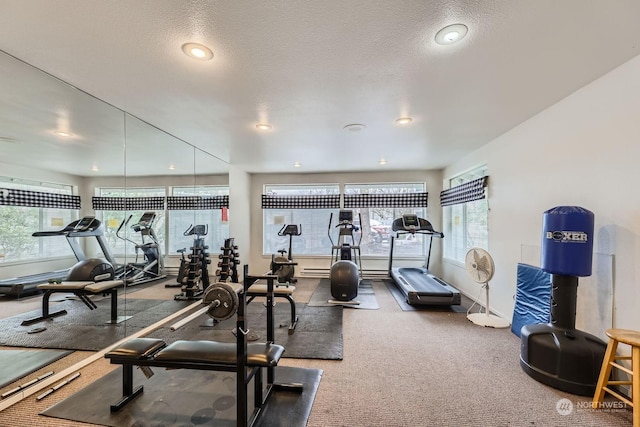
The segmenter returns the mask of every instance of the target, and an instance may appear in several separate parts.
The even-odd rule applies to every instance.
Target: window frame
[[[79,209],[70,209],[42,207],[0,205],[0,209],[18,209],[20,220],[16,223],[23,224],[30,222],[34,223],[32,230],[25,231],[25,235],[16,235],[15,239],[23,240],[26,246],[31,239],[32,243],[30,253],[22,252],[16,257],[8,256],[6,252],[0,246],[0,262],[5,266],[57,260],[75,256],[66,239],[47,237],[32,237],[33,233],[39,231],[55,231],[60,230],[79,217]],[[78,188],[71,184],[66,184],[0,176],[0,186],[11,189],[66,195],[75,196]],[[10,243],[6,246],[15,246]]]
[[[466,253],[473,247],[478,247],[489,250],[489,209],[488,190],[485,186],[485,198],[477,200],[443,207],[443,230],[446,237],[443,243],[443,260],[464,266]],[[487,165],[481,165],[454,176],[447,180],[451,188],[488,175]],[[477,218],[480,214],[485,225],[479,224],[481,236],[476,232],[470,232],[472,216]],[[462,229],[454,227],[458,221]],[[478,228],[478,224],[474,224],[474,228]]]

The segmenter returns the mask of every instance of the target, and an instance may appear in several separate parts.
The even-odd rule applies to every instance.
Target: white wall
[[[251,236],[252,246],[250,262],[253,271],[264,272],[268,271],[271,259],[270,255],[262,255],[263,219],[261,204],[261,197],[266,184],[306,184],[310,183],[319,184],[330,183],[334,184],[355,183],[425,182],[429,193],[427,213],[430,221],[436,229],[442,229],[441,209],[439,203],[439,195],[442,188],[442,171],[403,171],[401,172],[333,173],[299,174],[253,174],[251,181]],[[325,257],[298,256],[294,254],[295,261],[299,263],[295,274],[306,268],[315,268],[328,269],[330,265],[330,253]],[[430,269],[437,274],[440,272],[441,246],[441,239],[434,239]],[[363,269],[370,270],[386,270],[388,266],[388,258],[381,259],[363,259]],[[425,262],[421,260],[417,265],[421,265]]]
[[[488,164],[489,182],[489,250],[496,262],[496,274],[491,283],[492,308],[511,320],[514,303],[516,268],[523,245],[541,246],[542,213],[556,205],[578,205],[595,213],[595,229],[594,252],[614,255],[614,304],[613,327],[637,329],[640,324],[640,310],[636,309],[640,298],[640,194],[635,187],[640,177],[637,171],[640,160],[640,55],[625,64],[586,86],[447,168],[443,171],[445,179],[482,163]],[[444,278],[458,285],[466,293],[477,295],[478,286],[469,280],[461,266],[444,261],[443,267]],[[594,307],[581,307],[588,311]]]
[[[254,243],[251,239],[252,223],[251,218],[255,215],[251,210],[250,192],[251,184],[251,175],[231,165],[229,171],[230,204],[229,215],[229,229],[230,237],[234,237],[234,242],[238,247],[238,251],[240,258],[240,264],[237,269],[242,281],[242,268],[244,264],[249,264],[250,268],[250,274],[256,275],[260,274],[261,270],[256,270],[251,262],[249,262],[250,254]]]

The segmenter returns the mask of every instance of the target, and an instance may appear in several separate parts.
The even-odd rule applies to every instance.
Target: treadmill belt
[[[404,278],[410,286],[411,286],[422,295],[427,296],[451,296],[454,294],[447,289],[433,276],[424,269],[416,268],[400,268],[397,273]]]

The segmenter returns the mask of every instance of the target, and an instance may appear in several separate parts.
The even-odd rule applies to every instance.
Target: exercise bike
[[[281,237],[288,236],[289,238],[289,242],[288,251],[284,249],[281,249],[277,251],[280,255],[272,255],[272,258],[270,268],[270,274],[277,276],[279,284],[287,284],[285,285],[295,284],[298,280],[294,278],[295,270],[295,265],[298,265],[293,261],[292,252],[292,236],[301,236],[301,225],[291,224],[286,224],[278,231],[277,235]]]
[[[361,267],[360,244],[362,238],[362,234],[359,227],[353,223],[353,211],[349,210],[343,210],[339,211],[338,224],[334,227],[339,229],[338,240],[336,245],[331,236],[331,229],[333,214],[331,214],[328,229],[328,236],[332,245],[332,253],[330,273],[331,294],[335,300],[329,300],[330,303],[356,305],[360,303],[354,299],[358,296],[358,290],[361,278]],[[361,232],[357,244],[353,233]],[[362,223],[361,217],[359,213],[360,223]]]

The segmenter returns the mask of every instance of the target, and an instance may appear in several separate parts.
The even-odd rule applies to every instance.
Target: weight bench
[[[292,297],[292,295],[295,290],[295,286],[279,286],[275,285],[273,292],[273,297],[278,298],[284,298],[289,301],[291,309],[291,320],[288,329],[288,334],[291,335],[295,332],[295,328],[297,324],[298,318],[296,314],[296,309],[295,302]],[[268,284],[254,284],[256,283],[250,285],[247,291],[247,298],[248,296],[247,305],[257,297],[267,297],[268,288]]]
[[[95,295],[103,295],[110,294],[111,298],[111,314],[110,323],[115,324],[126,319],[117,317],[117,288],[123,285],[123,280],[109,280],[99,282],[87,281],[72,281],[57,283],[47,283],[38,285],[37,288],[44,291],[42,302],[42,315],[38,317],[26,320],[21,323],[22,326],[26,326],[48,319],[67,314],[67,310],[61,310],[50,314],[49,305],[50,296],[54,293],[72,293],[80,299],[91,311],[98,307],[89,297]]]
[[[257,422],[273,392],[282,390],[300,393],[302,389],[302,384],[275,384],[275,369],[285,350],[284,347],[273,342],[274,330],[272,318],[274,289],[273,280],[268,279],[267,298],[267,341],[263,343],[246,343],[248,331],[245,318],[247,290],[252,281],[248,279],[247,266],[245,266],[245,284],[239,291],[236,314],[236,343],[228,343],[202,340],[198,341],[179,340],[167,346],[163,340],[152,338],[134,338],[104,354],[110,363],[122,365],[122,398],[110,407],[111,412],[117,412],[143,392],[143,386],[133,387],[133,366],[141,366],[147,376],[151,375],[148,368],[159,367],[170,369],[187,369],[236,372],[236,386],[237,426],[252,426]],[[224,307],[231,299],[222,298],[209,302],[214,309],[207,311],[211,317],[217,307]],[[254,409],[250,415],[248,409],[249,383],[254,380]],[[206,290],[214,295],[217,284],[213,284]],[[267,371],[266,390],[264,386],[263,369]],[[220,309],[220,313],[228,314],[228,309]],[[220,294],[227,292],[224,287]]]

